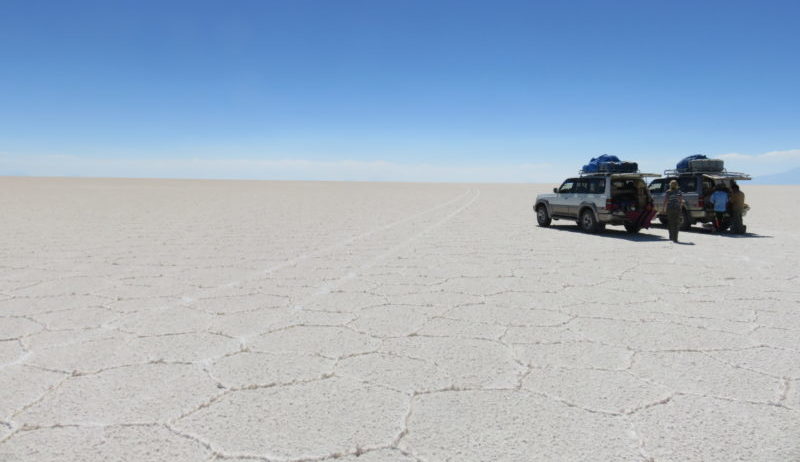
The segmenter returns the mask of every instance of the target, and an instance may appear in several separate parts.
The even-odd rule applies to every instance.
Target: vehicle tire
[[[635,224],[631,223],[625,223],[624,226],[627,232],[633,234],[635,234],[639,232],[641,228]]]
[[[579,223],[580,228],[585,232],[590,233],[594,233],[598,232],[598,224],[596,219],[592,210],[587,208],[581,213]]]
[[[542,227],[549,227],[552,221],[552,220],[547,211],[547,207],[544,205],[539,205],[536,209],[536,213],[538,225]]]
[[[663,217],[658,217],[658,219],[662,225],[668,225],[668,221],[667,218]]]
[[[689,230],[691,228],[692,224],[691,218],[687,210],[683,208],[681,215],[681,217],[679,225],[679,229],[685,231]]]

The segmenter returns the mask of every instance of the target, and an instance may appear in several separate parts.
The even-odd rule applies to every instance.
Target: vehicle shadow
[[[628,232],[623,229],[614,229],[610,227],[601,232],[587,235],[590,235],[600,237],[626,240],[636,242],[648,242],[669,241],[668,239],[662,236],[647,233],[645,229],[638,233],[634,234]],[[548,228],[560,231],[577,233],[580,234],[587,234],[579,227],[573,224],[567,225],[568,224],[560,225],[553,224]]]
[[[709,230],[705,229],[700,226],[695,225],[688,230],[681,230],[680,234],[686,233],[695,234],[704,234],[708,235],[713,234],[717,236],[731,238],[773,238],[773,236],[754,233],[735,234],[727,231],[724,231],[720,233],[713,233]],[[668,226],[654,223],[650,227],[666,230]]]
[[[738,239],[739,238],[773,238],[773,236],[767,235],[762,235],[755,233],[751,233],[737,234],[726,232],[716,233],[718,236],[722,237]]]

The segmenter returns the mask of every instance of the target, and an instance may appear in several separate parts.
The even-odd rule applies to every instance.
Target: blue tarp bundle
[[[596,173],[600,171],[600,164],[607,162],[620,162],[620,159],[614,155],[604,154],[596,158],[592,158],[588,164],[584,165],[582,171],[586,173]]]
[[[626,162],[622,161],[615,155],[604,154],[596,158],[592,158],[589,163],[583,166],[582,171],[584,173],[613,172],[624,172],[626,173],[638,171],[638,165],[634,162]]]

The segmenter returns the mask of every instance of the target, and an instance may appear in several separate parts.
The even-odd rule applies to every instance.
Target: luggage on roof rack
[[[707,159],[707,156],[700,154],[694,154],[696,155],[691,155],[684,158],[677,163],[676,168],[677,172],[687,172],[691,170],[691,162],[697,160]]]
[[[638,164],[635,162],[621,161],[619,162],[607,162],[600,164],[600,171],[610,173],[633,173],[638,171]]]
[[[634,162],[619,161],[621,160],[615,155],[604,154],[596,158],[592,158],[589,163],[583,166],[580,173],[632,173],[638,171],[638,164]]]

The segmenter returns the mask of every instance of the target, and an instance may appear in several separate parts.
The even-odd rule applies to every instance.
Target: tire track
[[[467,191],[472,194],[467,202],[437,221],[418,232],[412,235],[399,244],[389,248],[389,249],[373,258],[369,262],[362,265],[355,271],[348,272],[333,282],[322,285],[312,296],[323,295],[329,293],[346,282],[355,279],[364,271],[374,266],[381,261],[407,247],[434,229],[439,227],[461,213],[475,203],[480,196],[480,189],[473,191]]]
[[[295,257],[254,273],[250,276],[240,280],[227,282],[211,288],[195,292],[193,297],[183,296],[184,300],[188,305],[196,298],[211,298],[214,294],[226,289],[234,288],[245,283],[259,280],[284,268],[295,266],[303,262],[343,248],[348,245],[383,232],[387,232],[404,224],[447,207],[470,196],[473,192],[469,189],[454,198],[441,203],[433,207],[416,213],[382,226],[377,227],[355,236],[350,237],[330,245]]]

